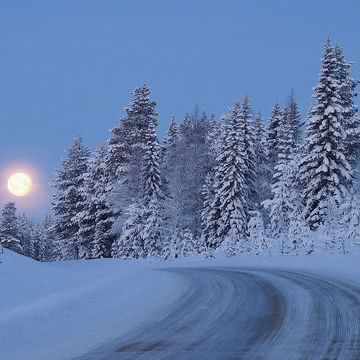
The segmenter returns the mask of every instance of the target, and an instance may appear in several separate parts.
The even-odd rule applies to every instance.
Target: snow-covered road
[[[360,288],[351,282],[295,270],[250,268],[184,268],[161,270],[170,272],[174,276],[179,276],[186,280],[187,286],[183,294],[167,311],[160,319],[149,324],[98,349],[79,358],[83,360],[148,359],[195,359],[199,360],[262,359],[273,360],[312,359],[342,360],[360,359]]]

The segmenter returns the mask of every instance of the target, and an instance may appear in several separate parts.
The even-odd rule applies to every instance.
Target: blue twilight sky
[[[307,112],[311,99],[311,90],[317,81],[322,45],[328,36],[343,45],[347,59],[360,62],[360,0],[112,0],[41,0],[0,0],[0,203],[10,199],[4,188],[7,174],[15,170],[28,170],[35,178],[35,191],[30,197],[16,201],[18,206],[36,218],[46,211],[50,191],[48,185],[51,175],[63,156],[64,149],[78,133],[91,148],[108,138],[110,128],[116,124],[129,100],[129,94],[137,86],[147,82],[151,87],[160,115],[160,134],[164,133],[171,113],[180,118],[198,104],[200,109],[222,114],[243,94],[251,96],[255,111],[260,110],[268,117],[275,99],[284,102],[293,88],[301,109]],[[356,63],[354,67],[355,76],[360,77],[360,66]]]

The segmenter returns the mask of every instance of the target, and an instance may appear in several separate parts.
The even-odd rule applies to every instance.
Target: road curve
[[[312,274],[282,270],[230,268],[182,269],[166,270],[186,279],[188,286],[183,296],[169,308],[161,319],[77,359],[80,360],[119,360],[138,359],[142,360],[183,359],[206,360],[233,360],[237,359],[304,360],[308,359],[325,360],[360,360],[360,289],[353,284]]]

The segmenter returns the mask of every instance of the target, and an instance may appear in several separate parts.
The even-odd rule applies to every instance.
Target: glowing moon
[[[29,194],[32,188],[32,180],[30,176],[24,173],[16,173],[12,175],[11,175],[8,180],[8,189],[13,195],[21,197],[26,195]]]

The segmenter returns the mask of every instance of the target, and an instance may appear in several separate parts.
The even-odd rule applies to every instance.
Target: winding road
[[[181,268],[165,270],[185,278],[187,287],[182,297],[172,304],[158,321],[151,323],[132,333],[79,358],[79,360],[123,360],[127,359],[156,360],[168,359],[177,360],[183,359],[206,360],[264,359],[275,360],[304,360],[308,359],[323,360],[360,360],[360,288],[351,283],[308,273],[269,269],[223,268],[203,268],[191,269]]]

